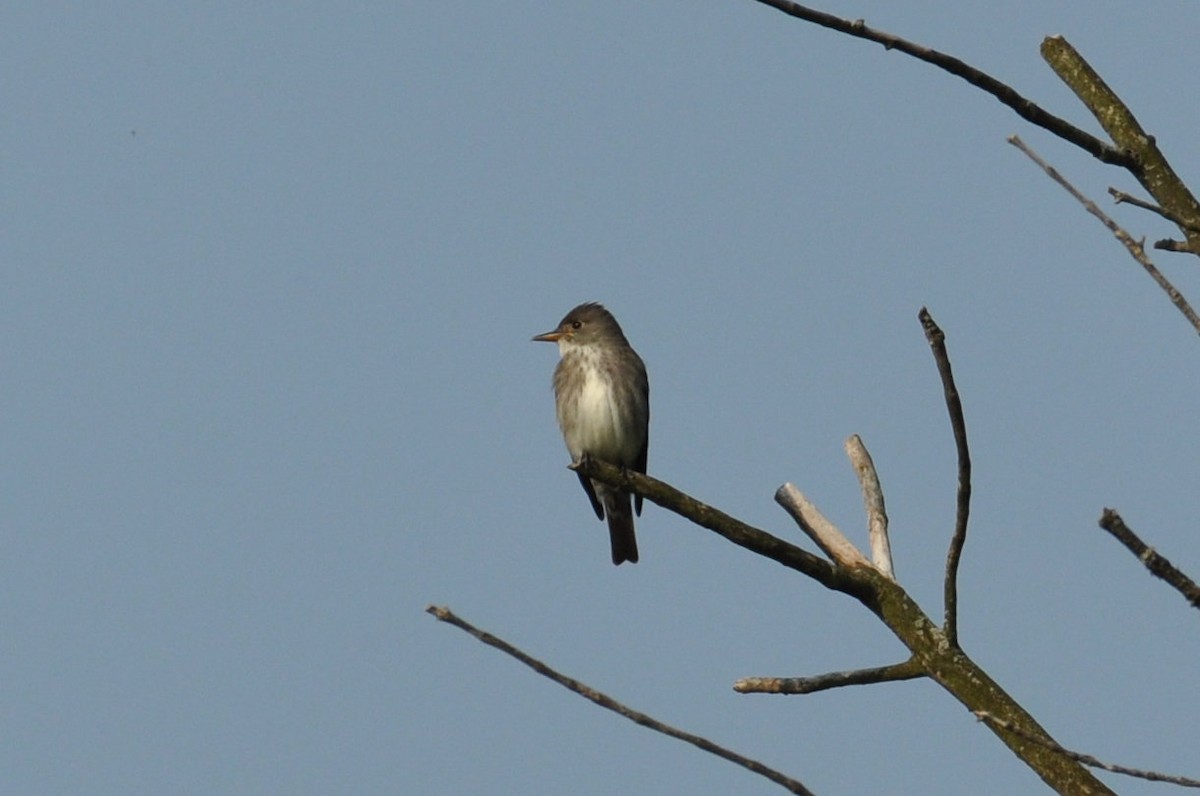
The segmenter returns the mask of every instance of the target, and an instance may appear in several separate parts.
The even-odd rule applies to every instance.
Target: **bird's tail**
[[[630,496],[628,492],[604,489],[602,497],[609,529],[613,564],[618,565],[626,561],[633,563],[638,562],[638,554]]]

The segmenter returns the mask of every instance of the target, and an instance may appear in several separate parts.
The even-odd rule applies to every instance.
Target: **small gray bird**
[[[642,360],[628,342],[615,318],[599,303],[583,303],[570,311],[554,331],[534,336],[533,341],[557,342],[561,358],[553,377],[557,418],[566,446],[575,463],[587,456],[642,473],[646,472],[648,445],[649,401],[648,377]],[[592,480],[580,473],[579,478],[598,518],[608,520],[613,564],[639,561],[629,493]],[[640,517],[642,496],[635,496],[634,507]]]

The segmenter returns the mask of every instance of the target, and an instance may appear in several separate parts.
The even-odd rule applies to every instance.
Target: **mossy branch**
[[[1052,737],[1009,695],[957,645],[951,643],[944,632],[898,584],[869,563],[854,567],[838,566],[777,537],[740,521],[654,478],[591,458],[572,467],[602,483],[633,492],[739,545],[808,576],[826,587],[852,596],[881,619],[912,654],[912,663],[906,666],[906,674],[915,676],[917,671],[939,684],[970,711],[1001,717],[1006,724],[988,724],[990,730],[1051,787],[1063,794],[1110,794],[1114,793],[1078,762],[1056,751]]]
[[[1179,229],[1186,236],[1190,252],[1200,254],[1200,204],[1170,165],[1159,148],[1154,137],[1146,132],[1128,107],[1072,45],[1060,35],[1045,38],[1040,48],[1043,58],[1061,80],[1071,89],[1097,120],[1117,147],[1130,154],[1130,162],[1123,164],[1169,216],[1179,219]]]

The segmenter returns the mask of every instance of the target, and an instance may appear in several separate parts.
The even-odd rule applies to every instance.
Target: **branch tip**
[[[863,496],[864,506],[867,515],[872,564],[887,578],[895,580],[892,556],[888,531],[888,521],[883,492],[875,466],[869,452],[859,436],[855,433],[845,441],[845,449],[858,478]]]
[[[844,535],[804,494],[791,483],[785,483],[775,492],[775,499],[793,518],[801,528],[839,567],[853,568],[870,565],[864,556]]]
[[[733,688],[737,693],[764,693],[794,695],[815,693],[820,691],[849,686],[896,682],[929,676],[914,657],[906,661],[888,666],[824,674],[811,677],[754,677],[742,678],[734,683]]]
[[[944,580],[944,627],[948,643],[958,647],[957,618],[957,575],[968,527],[971,493],[971,464],[964,413],[945,343],[945,335],[926,308],[922,307],[919,317],[931,348],[943,387],[944,399],[950,419],[958,461],[958,480],[955,525],[946,560]]]
[[[1141,561],[1150,573],[1165,582],[1177,591],[1195,608],[1200,608],[1200,587],[1188,576],[1143,541],[1124,521],[1120,514],[1113,509],[1105,508],[1099,521],[1099,525],[1130,551],[1137,559]]]

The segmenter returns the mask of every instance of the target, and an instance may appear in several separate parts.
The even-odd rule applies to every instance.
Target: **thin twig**
[[[1164,774],[1159,772],[1106,763],[1090,755],[1069,750],[1048,738],[1041,738],[1025,732],[1012,724],[985,711],[974,711],[974,715],[981,721],[1021,736],[1085,765],[1115,773],[1151,781],[1164,782],[1190,788],[1200,788],[1200,780],[1182,776]]]
[[[1110,145],[1045,110],[1004,83],[955,57],[866,26],[862,20],[848,20],[786,0],[756,0],[790,16],[855,37],[878,43],[890,50],[894,49],[939,68],[962,79],[988,93],[1029,122],[1045,129],[1065,140],[1078,146],[1103,162],[1130,168],[1133,161],[1126,152]]]
[[[957,624],[957,574],[966,537],[969,517],[971,493],[971,463],[964,415],[960,398],[954,379],[945,343],[945,336],[926,308],[922,307],[918,315],[931,348],[943,386],[945,401],[949,415],[956,446],[958,465],[958,482],[955,527],[947,556],[944,579],[945,633],[950,644],[958,647]]]
[[[868,519],[868,530],[871,549],[872,563],[889,579],[895,580],[893,562],[888,532],[888,521],[882,489],[873,461],[860,437],[856,434],[846,439],[845,448],[858,478]]]
[[[1185,219],[1181,216],[1167,209],[1155,204],[1138,198],[1132,195],[1110,186],[1107,190],[1117,204],[1126,203],[1150,211],[1171,222],[1183,228],[1189,229],[1200,232],[1200,228]]]
[[[928,676],[920,664],[914,658],[907,661],[889,666],[828,673],[811,677],[753,677],[743,678],[735,682],[733,688],[740,693],[764,693],[794,695],[807,694],[840,687],[904,681]]]
[[[1151,574],[1163,580],[1182,594],[1193,607],[1200,608],[1200,587],[1192,579],[1172,565],[1170,561],[1145,544],[1125,523],[1117,511],[1105,507],[1098,524],[1120,542],[1144,564]]]
[[[1149,259],[1142,244],[1132,238],[1130,234],[1118,225],[1093,202],[1081,193],[1054,168],[1047,163],[1024,143],[1020,138],[1014,135],[1007,138],[1008,142],[1020,150],[1043,170],[1052,179],[1065,189],[1090,213],[1101,221],[1125,247],[1134,258],[1160,286],[1167,294],[1172,302],[1188,320],[1196,331],[1200,334],[1200,318],[1180,292],[1161,273]]]
[[[812,796],[812,792],[799,782],[754,760],[738,754],[704,738],[678,729],[663,723],[645,714],[627,707],[606,695],[573,678],[567,677],[500,638],[477,628],[456,615],[447,606],[427,606],[426,611],[441,621],[451,624],[469,633],[480,641],[513,657],[544,676],[600,706],[616,713],[638,724],[666,735],[689,743],[703,750],[741,766],[770,780],[796,794]]]

